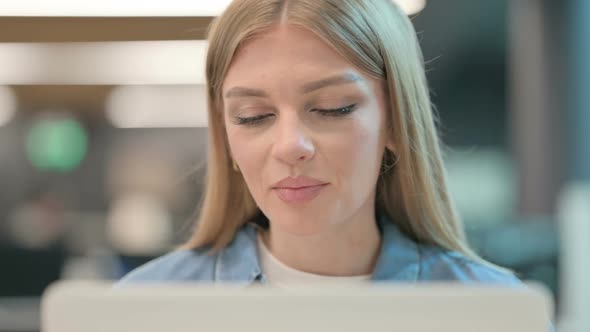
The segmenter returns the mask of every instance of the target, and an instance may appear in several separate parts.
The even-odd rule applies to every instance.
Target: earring
[[[240,172],[240,170],[236,162],[234,162],[236,161],[232,159],[232,166],[234,171],[236,172]]]
[[[393,168],[398,163],[399,159],[394,153],[386,153],[383,159],[383,162],[381,166],[381,173],[382,175],[386,173]],[[393,163],[389,163],[388,160],[394,158]]]

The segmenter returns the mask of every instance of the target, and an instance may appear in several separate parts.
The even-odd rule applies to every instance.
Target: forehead
[[[289,25],[282,25],[265,32],[248,41],[240,47],[234,56],[233,60],[225,79],[224,88],[230,84],[262,83],[272,79],[276,76],[289,78],[290,81],[307,80],[332,74],[354,71],[358,72],[352,65],[329,45],[311,31]]]

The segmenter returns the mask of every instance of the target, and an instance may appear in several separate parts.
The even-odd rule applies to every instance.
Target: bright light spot
[[[408,15],[412,15],[416,14],[424,9],[426,5],[426,0],[394,0],[394,2],[398,4],[401,9]]]
[[[130,255],[151,255],[160,254],[168,249],[173,236],[172,223],[170,214],[161,200],[154,196],[146,193],[136,193],[126,195],[114,201],[107,220],[107,231],[111,243],[119,252]]]
[[[26,149],[27,155],[32,164],[37,168],[44,171],[52,171],[67,172],[76,168],[85,157],[87,150],[87,135],[85,130],[76,120],[68,118],[56,119],[44,119],[40,120],[32,126],[26,137]]]

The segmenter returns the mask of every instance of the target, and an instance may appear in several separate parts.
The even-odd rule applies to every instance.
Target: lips
[[[273,190],[281,200],[287,203],[298,203],[311,201],[318,196],[329,183],[325,182],[309,177],[300,176],[295,178],[288,177],[276,183],[272,188]]]

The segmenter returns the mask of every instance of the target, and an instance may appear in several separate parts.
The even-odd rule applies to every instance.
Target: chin
[[[301,236],[306,236],[321,233],[329,228],[329,222],[324,218],[319,217],[317,213],[312,215],[308,213],[302,213],[301,210],[293,213],[284,213],[284,212],[273,214],[273,218],[271,222],[272,226],[279,228],[284,232],[294,235]]]

